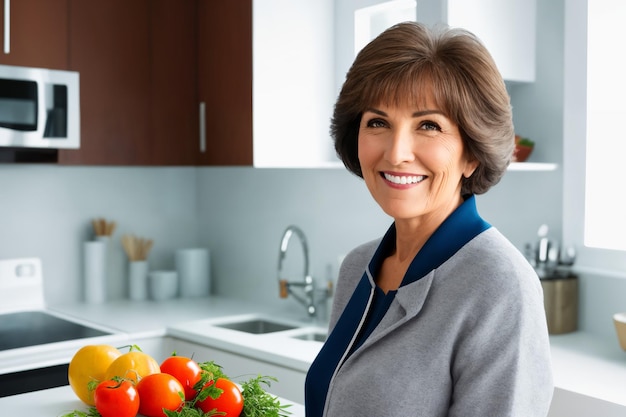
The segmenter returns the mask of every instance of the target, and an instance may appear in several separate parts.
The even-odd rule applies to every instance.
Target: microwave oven
[[[15,66],[0,65],[0,147],[27,148],[50,148],[57,149],[66,148],[75,149],[80,147],[79,75],[77,72]]]

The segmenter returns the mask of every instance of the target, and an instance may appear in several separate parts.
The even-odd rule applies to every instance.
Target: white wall
[[[82,298],[82,242],[93,238],[92,219],[98,217],[116,221],[118,225],[111,244],[111,278],[108,284],[109,295],[114,299],[127,295],[125,277],[126,258],[121,249],[120,239],[123,234],[129,233],[155,239],[155,245],[148,261],[152,268],[170,268],[173,264],[173,249],[196,244],[198,237],[196,223],[196,168],[138,168],[68,167],[28,165],[0,165],[0,258],[37,257],[42,258],[46,299],[53,303],[77,300]]]

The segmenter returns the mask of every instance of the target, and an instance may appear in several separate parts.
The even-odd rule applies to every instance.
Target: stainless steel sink
[[[215,324],[215,327],[219,327],[254,334],[263,334],[282,331],[291,330],[297,328],[297,326],[278,322],[260,318],[256,319],[246,320],[219,324]]]
[[[327,334],[325,333],[320,332],[316,331],[311,331],[313,332],[309,332],[297,335],[292,336],[292,338],[308,341],[325,342],[327,338]]]

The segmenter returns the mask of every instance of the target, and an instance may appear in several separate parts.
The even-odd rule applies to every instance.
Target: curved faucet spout
[[[283,279],[282,274],[283,262],[286,256],[286,254],[291,237],[295,234],[300,239],[304,257],[304,276],[305,278],[310,275],[309,268],[309,251],[306,237],[303,231],[298,227],[290,224],[284,232],[281,241],[279,253],[278,266],[278,278],[279,280]]]
[[[284,232],[282,237],[279,251],[278,266],[279,296],[286,299],[290,294],[298,301],[305,306],[310,317],[314,317],[316,314],[315,300],[314,296],[315,288],[315,283],[313,278],[310,274],[309,267],[309,252],[307,240],[303,231],[298,226],[290,225]],[[304,275],[302,281],[289,281],[283,276],[283,262],[285,258],[290,239],[295,234],[299,239],[302,247],[304,258]],[[301,287],[303,292],[294,292],[293,287]]]

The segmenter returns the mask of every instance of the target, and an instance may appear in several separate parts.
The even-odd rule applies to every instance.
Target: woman
[[[483,193],[500,180],[511,160],[514,144],[514,131],[509,98],[503,81],[487,49],[471,34],[458,28],[430,30],[417,23],[403,23],[386,30],[359,53],[347,76],[335,107],[331,128],[338,154],[351,172],[363,178],[373,198],[394,221],[382,239],[359,246],[345,258],[340,271],[330,323],[330,336],[308,372],[306,383],[306,413],[308,417],[505,416],[533,417],[547,415],[553,390],[549,344],[539,278],[520,252],[477,214],[474,195]]]

